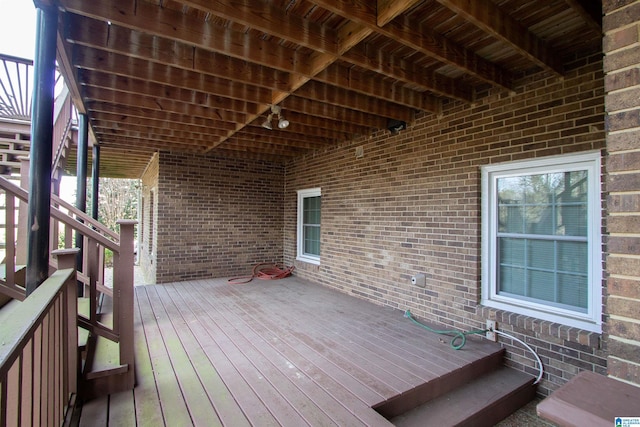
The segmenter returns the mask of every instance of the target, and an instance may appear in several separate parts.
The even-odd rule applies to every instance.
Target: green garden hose
[[[404,316],[410,319],[414,323],[431,332],[436,334],[443,335],[452,336],[453,338],[450,343],[450,345],[453,349],[458,350],[462,349],[466,343],[466,336],[475,334],[480,335],[484,334],[489,330],[475,330],[464,332],[456,330],[436,330],[429,327],[417,321],[410,312],[409,310],[405,310]],[[460,343],[456,344],[457,340]]]

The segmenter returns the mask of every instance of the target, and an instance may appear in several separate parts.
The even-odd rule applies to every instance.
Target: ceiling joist
[[[139,174],[144,155],[163,150],[285,161],[299,155],[387,128],[391,119],[412,123],[417,114],[442,114],[443,106],[453,102],[472,103],[491,86],[497,90],[511,90],[514,76],[540,69],[563,74],[563,58],[570,58],[573,45],[586,49],[601,43],[600,11],[587,0],[547,0],[543,9],[533,0],[519,0],[518,5],[496,0],[232,0],[107,0],[96,2],[81,0],[54,0],[61,13],[58,34],[58,60],[79,112],[86,113],[107,165],[116,168],[116,155],[128,146],[134,148],[131,175]],[[289,128],[269,130],[262,127],[275,104],[290,123]],[[564,28],[558,29],[559,14]]]

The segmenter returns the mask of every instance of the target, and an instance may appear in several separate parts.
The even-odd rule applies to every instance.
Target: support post
[[[92,177],[92,219],[98,220],[99,213],[98,215],[99,185],[99,174],[100,152],[100,146],[96,144],[93,146],[93,150]]]
[[[37,18],[36,51],[34,65],[34,78],[32,124],[32,138],[30,150],[30,171],[28,215],[28,236],[26,284],[26,295],[30,294],[48,277],[50,216],[51,176],[55,71],[57,24],[57,8],[48,6],[37,9]]]
[[[76,207],[81,211],[86,213],[86,200],[88,160],[88,119],[86,114],[79,114],[78,127],[77,162],[76,167]],[[83,266],[83,247],[84,237],[78,232],[76,232],[75,239],[75,245],[79,250],[76,259],[76,271],[84,271]],[[79,295],[83,295],[83,285],[78,282],[78,291]]]
[[[134,327],[134,228],[137,223],[137,220],[120,220],[116,222],[120,227],[120,251],[114,255],[114,284],[114,329],[118,330],[120,335],[120,363],[128,365],[129,369],[123,381],[123,390],[133,389],[135,384]],[[116,299],[116,290],[118,295]]]

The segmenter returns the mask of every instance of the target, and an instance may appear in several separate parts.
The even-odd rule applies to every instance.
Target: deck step
[[[534,379],[531,375],[503,366],[441,396],[421,405],[406,413],[393,418],[389,421],[398,427],[429,426],[456,426],[460,425],[481,427],[494,425],[511,414],[534,398],[536,388],[533,384]]]
[[[95,353],[90,371],[85,373],[85,377],[88,379],[93,379],[125,372],[128,370],[128,366],[119,364],[119,344],[102,337],[97,337],[96,344]]]
[[[119,349],[119,343],[110,340],[100,336],[93,337],[94,346],[90,362],[84,374],[86,379],[93,379],[121,373],[128,371],[128,367],[119,363],[120,358]],[[105,313],[100,315],[100,322],[111,325],[113,321],[113,313]]]
[[[619,417],[631,417],[637,415],[640,398],[640,388],[591,371],[583,371],[559,388],[537,405],[537,412],[539,416],[561,426],[610,426],[619,424],[614,421]]]
[[[423,384],[390,399],[380,404],[373,406],[375,410],[388,420],[401,415],[405,414],[415,408],[467,384],[476,379],[486,374],[494,371],[502,367],[504,363],[504,349],[496,346],[495,351],[485,356],[444,375],[430,380]]]
[[[78,347],[80,351],[85,351],[89,337],[89,331],[81,327],[78,327]],[[89,298],[80,297],[78,300],[78,305],[77,307],[78,313],[88,318],[90,311],[90,307]]]
[[[20,286],[25,287],[26,281],[26,266],[22,265],[15,265],[15,274],[14,279],[16,284]],[[13,299],[13,298],[0,293],[0,308],[6,304]],[[6,264],[2,263],[4,264],[0,264],[0,277],[6,280]]]

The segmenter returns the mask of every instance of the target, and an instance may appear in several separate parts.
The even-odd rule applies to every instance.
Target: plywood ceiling
[[[489,88],[510,92],[515,77],[533,70],[546,70],[550,75],[563,76],[565,64],[576,51],[598,48],[601,43],[601,2],[590,0],[278,0],[195,0],[187,1],[99,0],[54,0],[60,12],[58,60],[80,111],[86,113],[101,149],[102,175],[138,177],[154,152],[164,150],[287,161],[299,155],[387,127],[389,119],[411,122],[418,112],[437,113],[451,100],[470,103]],[[268,130],[261,126],[274,104],[290,122],[289,128]]]

